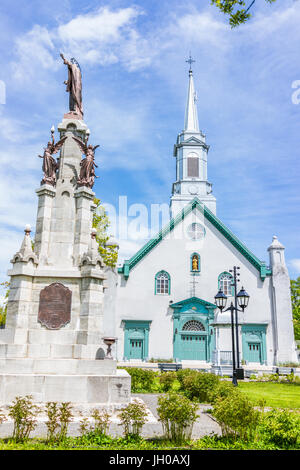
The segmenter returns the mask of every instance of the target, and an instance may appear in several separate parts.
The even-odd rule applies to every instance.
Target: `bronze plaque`
[[[38,321],[49,329],[58,329],[70,322],[71,314],[71,303],[72,291],[61,283],[54,283],[41,290],[40,295]]]

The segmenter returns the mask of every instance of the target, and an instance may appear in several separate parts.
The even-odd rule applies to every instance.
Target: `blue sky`
[[[117,206],[119,195],[127,195],[129,204],[168,203],[175,174],[175,161],[172,154],[177,135],[183,127],[188,78],[186,59],[190,50],[196,61],[193,67],[198,99],[199,123],[209,145],[208,175],[217,199],[217,215],[259,258],[268,262],[267,249],[275,233],[286,248],[286,257],[291,277],[300,276],[299,157],[300,106],[292,102],[293,82],[300,79],[300,1],[282,0],[271,6],[264,1],[256,2],[251,22],[231,31],[226,19],[208,0],[115,1],[84,1],[62,0],[42,1],[2,0],[0,8],[0,79],[6,84],[6,104],[0,104],[0,223],[0,276],[4,281],[11,257],[19,249],[25,224],[35,225],[37,202],[35,191],[41,180],[41,161],[37,156],[46,144],[52,124],[57,126],[68,106],[68,99],[63,82],[66,78],[66,70],[59,56],[60,50],[68,57],[77,57],[83,72],[83,92],[85,119],[91,131],[90,141],[102,147],[97,151],[98,175],[94,190],[103,201]],[[130,257],[142,242],[138,240],[128,240],[121,245],[121,257]]]

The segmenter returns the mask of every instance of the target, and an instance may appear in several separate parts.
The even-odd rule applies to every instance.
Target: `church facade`
[[[288,362],[297,362],[296,346],[294,336],[290,295],[290,280],[284,257],[284,248],[275,236],[268,249],[269,263],[261,261],[233,234],[216,215],[216,199],[212,193],[212,187],[207,178],[207,158],[209,148],[199,127],[192,70],[190,70],[184,129],[178,136],[174,149],[176,164],[176,180],[172,187],[170,206],[170,220],[166,226],[118,269],[118,278],[115,284],[115,307],[108,302],[110,313],[115,318],[115,335],[117,339],[117,355],[119,361],[146,361],[151,358],[170,359],[177,361],[200,361],[208,366],[231,362],[232,343],[230,311],[222,313],[216,307],[214,297],[220,289],[227,297],[227,306],[234,302],[233,267],[237,267],[240,279],[238,290],[243,285],[251,297],[246,311],[238,313],[238,346],[240,363],[271,366]],[[106,298],[112,298],[111,289],[107,289]]]

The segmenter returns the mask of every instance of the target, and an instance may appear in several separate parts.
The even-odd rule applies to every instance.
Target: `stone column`
[[[52,212],[53,200],[56,194],[56,190],[53,186],[47,185],[42,185],[36,192],[38,196],[38,206],[34,250],[38,257],[41,264],[47,264],[49,245],[50,235],[50,231]]]
[[[275,349],[274,360],[276,364],[287,362],[298,362],[294,334],[292,312],[290,284],[290,280],[287,268],[285,262],[284,247],[274,235],[272,243],[268,249],[270,258],[270,265],[272,269],[271,287],[272,295],[273,318],[274,348]]]
[[[79,325],[79,330],[77,343],[91,346],[97,349],[102,342],[102,338],[104,334],[103,323],[103,302],[104,290],[107,285],[103,282],[106,278],[103,270],[104,264],[102,259],[98,252],[98,245],[96,239],[96,229],[92,229],[90,239],[88,251],[83,255],[80,262],[81,276],[80,310]],[[90,354],[89,350],[86,352]]]
[[[6,338],[8,342],[23,343],[27,343],[27,331],[29,323],[29,318],[32,311],[32,287],[35,270],[38,264],[37,254],[33,253],[30,235],[31,230],[29,225],[25,229],[25,235],[20,250],[16,253],[11,261],[13,268],[7,273],[11,277],[10,288],[7,306],[7,322],[6,324],[7,334],[11,338]]]
[[[84,253],[88,250],[90,240],[90,236],[92,225],[92,217],[91,210],[94,206],[93,201],[95,194],[90,188],[86,187],[79,187],[74,193],[76,204],[75,226],[74,239],[74,249],[73,253],[75,262],[79,264],[80,259]]]

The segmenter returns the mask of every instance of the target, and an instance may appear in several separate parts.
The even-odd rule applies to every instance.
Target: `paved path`
[[[213,433],[218,434],[222,434],[219,425],[213,419],[209,414],[205,413],[206,410],[210,408],[210,405],[199,405],[199,417],[195,423],[193,428],[192,437],[194,439],[199,438],[205,435],[208,435]],[[159,394],[132,394],[132,398],[137,397],[143,400],[147,407],[157,421],[157,417],[158,419],[157,410],[157,403]],[[159,421],[158,422],[145,425],[143,431],[143,436],[148,437],[155,435],[163,435],[162,427]]]

